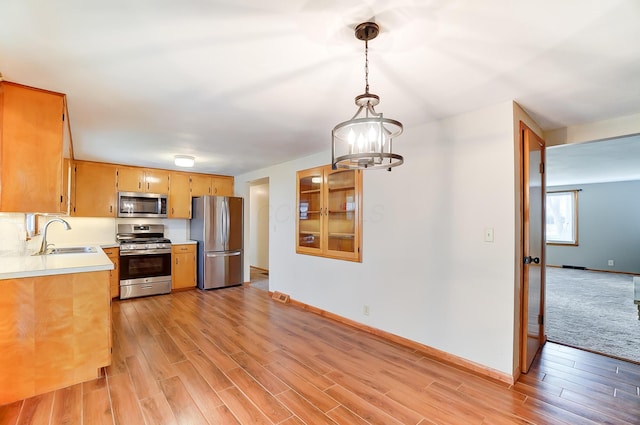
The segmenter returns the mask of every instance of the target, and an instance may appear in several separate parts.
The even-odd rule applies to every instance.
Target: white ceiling
[[[640,180],[640,134],[626,137],[609,140],[584,143],[555,146],[546,149],[546,186],[554,186],[599,183]]]
[[[370,43],[370,90],[382,97],[378,110],[404,123],[406,132],[416,125],[509,100],[517,100],[545,130],[640,113],[640,2],[636,0],[585,1],[581,0],[399,0],[395,1],[357,0],[112,0],[103,2],[80,0],[2,0],[0,10],[0,70],[6,80],[67,93],[76,158],[172,169],[173,154],[195,154],[197,171],[234,175],[327,149],[331,128],[355,113],[354,97],[364,91],[364,44],[354,38],[353,29],[361,21],[376,20],[383,33]],[[401,152],[402,136],[394,145]]]

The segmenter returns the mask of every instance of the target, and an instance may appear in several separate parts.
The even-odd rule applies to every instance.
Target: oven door
[[[137,253],[130,255],[126,255],[126,253],[121,253],[120,258],[120,280],[122,285],[124,281],[129,281],[137,279],[164,276],[171,276],[171,252],[165,253],[151,253],[145,254],[141,253]]]

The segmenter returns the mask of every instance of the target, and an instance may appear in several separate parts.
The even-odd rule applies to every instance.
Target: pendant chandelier
[[[355,103],[358,108],[354,116],[349,120],[337,124],[332,131],[332,163],[333,169],[341,168],[346,169],[376,169],[385,168],[389,171],[394,167],[403,164],[403,157],[392,151],[393,138],[400,135],[404,128],[399,121],[383,117],[383,113],[377,113],[374,108],[380,101],[379,96],[369,92],[368,41],[373,39],[379,34],[379,26],[372,22],[366,22],[358,25],[355,29],[356,38],[365,42],[365,93],[355,97]]]

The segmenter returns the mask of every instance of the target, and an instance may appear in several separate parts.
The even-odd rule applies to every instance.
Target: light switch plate
[[[487,242],[494,242],[494,229],[492,228],[485,228],[484,233],[484,241]]]

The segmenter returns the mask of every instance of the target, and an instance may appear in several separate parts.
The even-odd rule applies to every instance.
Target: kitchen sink
[[[82,246],[78,247],[69,247],[53,248],[47,255],[63,254],[84,253],[97,253],[97,248],[90,246]]]

